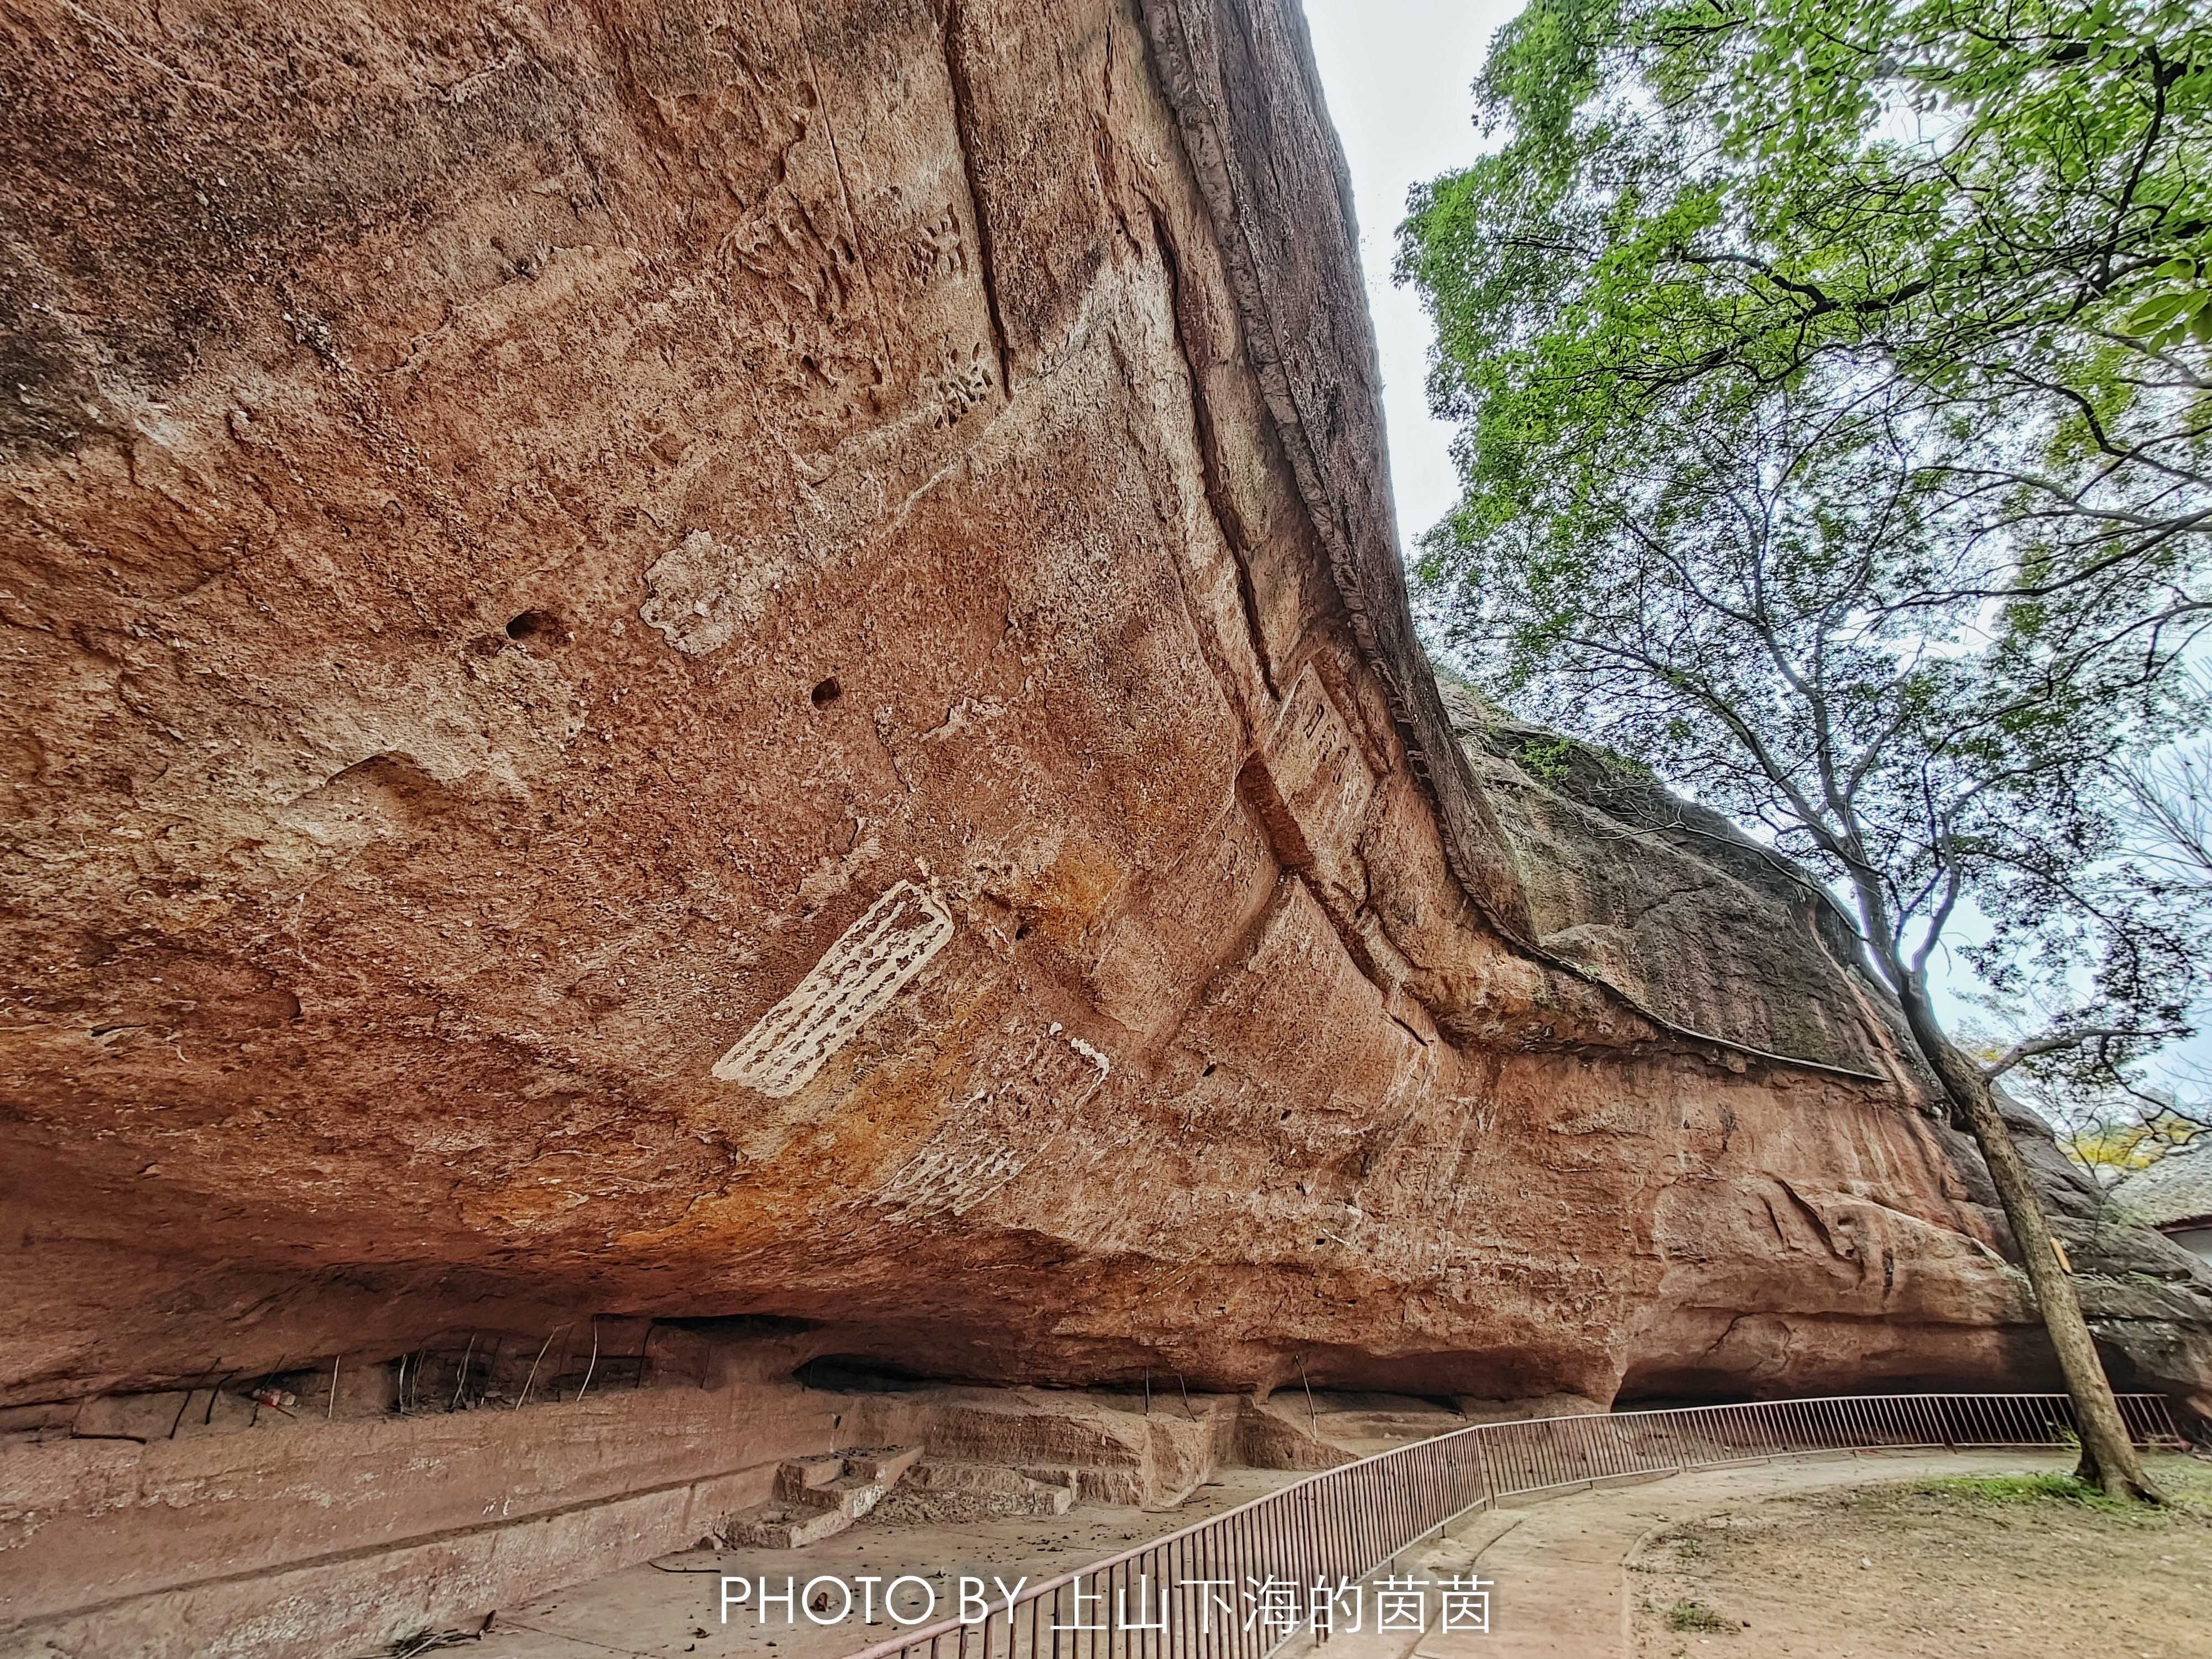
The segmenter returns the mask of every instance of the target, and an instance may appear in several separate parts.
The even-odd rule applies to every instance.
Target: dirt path
[[[2172,1494],[2204,1507],[2160,1514],[2099,1510],[2021,1482],[1927,1482],[1807,1492],[1691,1511],[1688,1505],[1629,1559],[1627,1577],[1635,1659],[1698,1659],[1726,1654],[1805,1659],[1956,1659],[1985,1654],[2009,1659],[2201,1659],[2212,1653],[2212,1463],[2158,1459],[2154,1473]]]
[[[1320,1659],[2206,1659],[2212,1655],[2212,1465],[2173,1457],[2156,1460],[2158,1477],[2204,1503],[2206,1511],[2147,1521],[2050,1498],[2016,1503],[1918,1489],[1932,1480],[2054,1474],[2067,1464],[2047,1454],[1892,1455],[1779,1462],[1555,1496],[1471,1516],[1448,1536],[1407,1553],[1396,1570],[1433,1583],[1470,1570],[1492,1584],[1489,1633],[1363,1634],[1340,1634]],[[886,1628],[722,1626],[715,1616],[714,1577],[635,1567],[501,1613],[493,1633],[464,1650],[487,1659],[835,1659],[890,1632]],[[1055,1521],[861,1528],[802,1553],[732,1553],[723,1571],[948,1575],[965,1571],[1047,1577],[1248,1498],[1293,1477],[1235,1470],[1174,1515],[1083,1509]]]
[[[1411,1650],[1413,1659],[1616,1659],[1631,1650],[1630,1614],[1649,1593],[1626,1565],[1644,1540],[1718,1510],[1737,1510],[1791,1494],[1819,1494],[1869,1483],[1953,1475],[2020,1473],[2057,1468],[2057,1459],[2031,1455],[1912,1455],[1792,1460],[1687,1474],[1644,1484],[1599,1488],[1480,1514],[1414,1558],[1431,1579],[1470,1569],[1491,1583],[1492,1626],[1487,1634],[1432,1631]],[[1761,1659],[1781,1650],[1762,1643],[1737,1650]]]

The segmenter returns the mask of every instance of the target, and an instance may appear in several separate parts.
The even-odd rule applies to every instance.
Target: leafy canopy
[[[1985,0],[1539,0],[1499,35],[1475,92],[1500,151],[1414,192],[1398,270],[1429,297],[1440,334],[1431,395],[1439,414],[1471,422],[1461,456],[1469,488],[1453,532],[1464,540],[1516,514],[1554,467],[1601,468],[1608,445],[1697,386],[1747,397],[1820,373],[1885,376],[1898,396],[1974,425],[1978,442],[1950,459],[1947,480],[1984,530],[2000,527],[2045,562],[2030,583],[2086,580],[2136,590],[2185,578],[2190,556],[2173,544],[2209,532],[2206,344],[2212,342],[2212,15],[2184,0],[2004,4]]]
[[[2182,1028],[2193,989],[2194,894],[2125,854],[2109,765],[2149,749],[2202,711],[2173,672],[2209,613],[2202,568],[2212,538],[2212,295],[2207,141],[2212,135],[2212,28],[2185,4],[1990,4],[1965,0],[1540,0],[1500,34],[1476,94],[1501,149],[1415,192],[1399,260],[1437,318],[1433,407],[1461,423],[1462,503],[1423,543],[1423,602],[1466,667],[1505,702],[1644,759],[1823,867],[1852,898],[1874,970],[1924,1012],[1930,957],[1978,910],[1975,963],[1999,992],[2039,1005],[2108,1069]],[[2011,1060],[2053,1065],[2081,1046],[2055,1043]]]

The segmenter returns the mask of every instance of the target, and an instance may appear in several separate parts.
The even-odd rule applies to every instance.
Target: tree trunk
[[[2166,1501],[2147,1475],[2121,1416],[2086,1322],[2070,1276],[2060,1262],[2047,1218],[2025,1161],[1996,1106],[1992,1086],[1979,1068],[1944,1036],[1920,985],[1909,984],[1902,1000],[1916,1043],[1961,1114],[1984,1159],[2010,1226],[2072,1400],[2081,1451],[2077,1476],[2114,1497],[2156,1503]]]

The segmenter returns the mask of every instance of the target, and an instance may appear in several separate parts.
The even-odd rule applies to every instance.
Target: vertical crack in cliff
[[[1170,313],[1176,349],[1184,363],[1189,387],[1195,448],[1200,462],[1203,490],[1218,529],[1231,554],[1249,642],[1267,694],[1279,703],[1282,698],[1259,615],[1258,601],[1249,568],[1253,537],[1234,501],[1221,471],[1218,440],[1209,401],[1184,323],[1184,280],[1175,244],[1158,206],[1148,203],[1154,235],[1170,289]]]
[[[1212,621],[1213,609],[1196,603],[1190,591],[1190,575],[1175,545],[1163,548],[1162,562],[1171,577],[1187,626],[1220,696],[1238,727],[1238,766],[1247,765],[1256,741],[1256,717],[1227,659],[1225,645]],[[1171,538],[1179,526],[1164,499],[1163,476],[1173,469],[1154,464],[1158,455],[1124,410],[1121,428],[1127,445],[1144,462],[1154,517]],[[1126,354],[1118,331],[1108,329],[1103,337],[1117,379],[1124,384],[1135,385],[1139,370]]]
[[[805,26],[804,11],[799,11],[799,42],[805,59],[808,84],[817,103],[847,225],[852,230],[851,253],[866,295],[878,338],[877,371],[880,378],[889,374],[893,356],[883,305],[860,237],[860,219],[854,205],[851,187],[835,129],[830,101],[823,95],[810,29]],[[835,265],[836,245],[828,239],[821,239]],[[804,202],[798,204],[802,216],[811,219]],[[988,295],[989,281],[987,261],[983,277]]]
[[[1329,901],[1326,884],[1317,878],[1316,854],[1287,804],[1284,801],[1264,758],[1255,755],[1238,770],[1237,790],[1259,826],[1270,853],[1286,876],[1304,887],[1357,970],[1374,987],[1382,1000],[1383,1012],[1424,1048],[1428,1045],[1411,1026],[1391,1012],[1390,1004],[1401,988],[1376,959],[1372,947],[1354,922]]]
[[[979,139],[974,112],[975,100],[966,62],[957,42],[962,20],[961,0],[945,0],[941,20],[942,46],[954,108],[955,134],[977,238],[979,276],[982,286],[1003,391],[1009,402],[1013,395],[1009,345],[999,301],[993,235],[977,165]]]

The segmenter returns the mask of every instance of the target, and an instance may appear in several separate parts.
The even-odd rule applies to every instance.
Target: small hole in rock
[[[505,631],[510,639],[521,641],[543,635],[557,635],[559,629],[558,619],[550,613],[538,610],[529,610],[517,615],[506,626]]]
[[[842,694],[842,687],[834,676],[821,680],[813,687],[810,695],[812,704],[817,708],[824,706],[838,699]]]
[[[1211,1077],[1217,1070],[1217,1064],[1210,1062],[1205,1066],[1201,1073],[1202,1077]]]
[[[1028,923],[1024,922],[1018,925],[1013,936],[1017,942],[1025,939],[1029,933],[1030,928]]]

